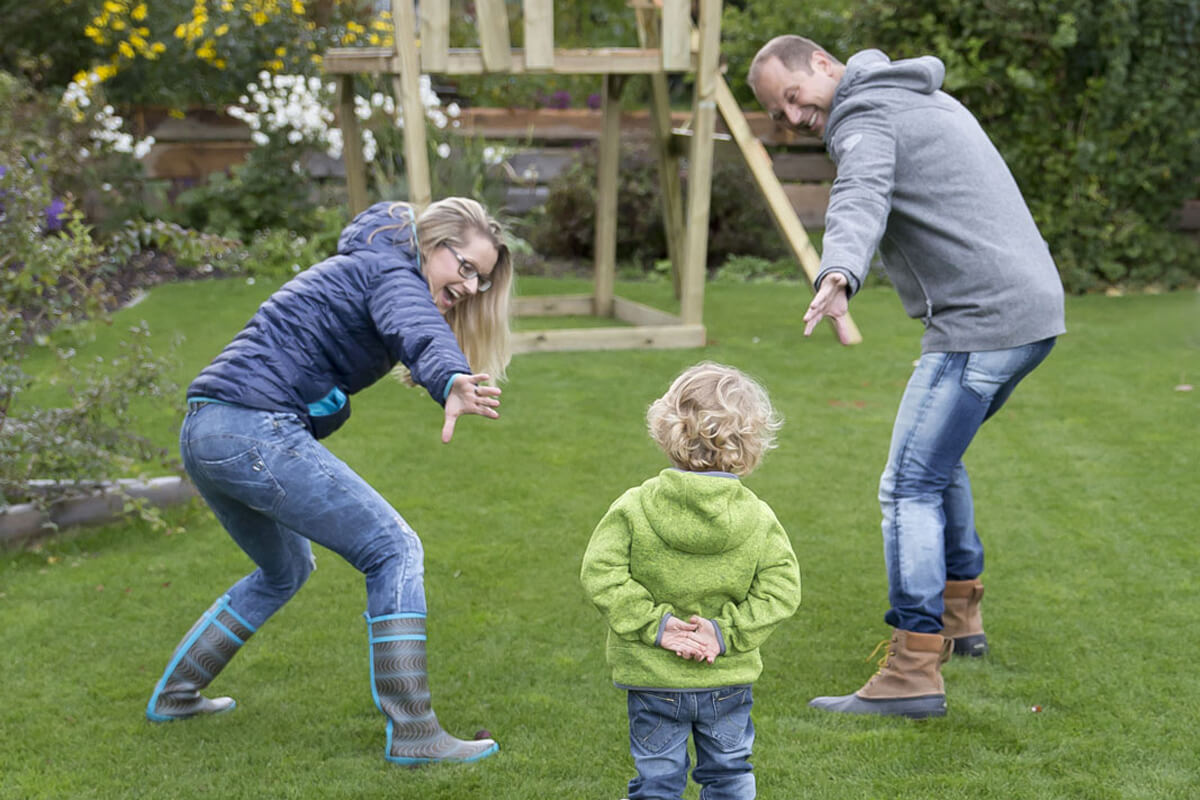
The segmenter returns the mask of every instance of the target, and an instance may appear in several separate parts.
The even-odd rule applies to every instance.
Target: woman
[[[462,413],[497,418],[501,390],[484,382],[502,378],[509,359],[508,320],[513,269],[499,224],[473,199],[451,198],[434,203],[416,219],[407,203],[378,203],[357,216],[341,235],[337,254],[300,274],[266,300],[246,326],[188,388],[188,410],[181,432],[181,451],[188,474],[220,522],[259,568],[233,585],[192,627],[175,651],[146,708],[149,720],[166,721],[229,710],[236,705],[232,698],[209,699],[199,695],[253,633],[303,585],[314,567],[311,541],[337,552],[365,575],[373,696],[387,718],[387,760],[405,764],[479,760],[499,750],[491,738],[465,742],[443,732],[431,708],[425,661],[425,606],[422,545],[418,537],[386,500],[317,440],[334,432],[350,415],[350,397],[402,365],[407,382],[425,387],[445,409],[442,441],[448,442]]]

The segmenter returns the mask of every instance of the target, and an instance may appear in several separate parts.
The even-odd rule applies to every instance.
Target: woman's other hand
[[[452,438],[457,418],[464,414],[475,414],[495,419],[499,417],[497,409],[500,403],[499,397],[503,391],[498,387],[485,385],[491,378],[486,373],[485,374],[460,375],[454,379],[450,393],[447,397],[445,405],[445,420],[442,432],[442,443],[449,443]]]

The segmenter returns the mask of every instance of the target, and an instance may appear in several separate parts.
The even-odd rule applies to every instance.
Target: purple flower
[[[571,101],[571,96],[569,92],[565,90],[557,90],[551,96],[547,105],[551,108],[556,109],[566,109],[570,107]]]
[[[602,99],[599,93],[592,93],[587,97],[586,104],[589,109],[596,110],[600,109],[602,104]]]
[[[45,210],[46,222],[46,231],[57,231],[62,229],[63,225],[63,220],[62,216],[66,209],[65,203],[60,198],[55,198]]]

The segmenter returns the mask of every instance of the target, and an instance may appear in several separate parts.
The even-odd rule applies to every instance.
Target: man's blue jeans
[[[701,787],[700,800],[748,800],[755,797],[755,780],[749,760],[754,740],[754,727],[750,717],[753,701],[751,687],[742,686],[702,691],[673,691],[629,690],[628,701],[631,752],[639,775],[628,784],[628,799],[678,800],[685,789],[689,764],[687,746],[689,734],[693,736],[698,762],[691,776]]]
[[[197,489],[234,540],[259,568],[229,588],[230,605],[256,629],[300,589],[315,566],[310,540],[339,554],[366,576],[367,612],[372,618],[397,613],[426,613],[423,583],[423,549],[419,538],[384,498],[312,436],[296,414],[261,411],[213,403],[192,404],[181,429],[180,442],[184,466]]]
[[[1009,349],[977,352],[929,353],[922,355],[908,383],[895,420],[888,461],[879,486],[885,559],[889,581],[890,607],[884,619],[892,627],[914,632],[935,633],[942,629],[943,593],[946,580],[970,580],[982,573],[984,561],[983,547],[975,527],[971,488],[962,457],[981,425],[1003,405],[1019,382],[1044,360],[1056,342],[1052,338]]]

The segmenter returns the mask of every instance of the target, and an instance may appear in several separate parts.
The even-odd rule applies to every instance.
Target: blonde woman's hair
[[[782,418],[776,413],[764,388],[756,381],[735,368],[711,362],[703,362],[684,371],[672,384],[666,394],[651,404],[647,413],[647,422],[650,435],[677,468],[689,471],[723,471],[745,477],[757,467],[768,450],[775,447],[775,434],[782,425]]]
[[[507,367],[511,359],[510,344],[510,311],[514,282],[511,255],[505,242],[503,228],[476,200],[463,197],[451,197],[434,202],[416,218],[416,243],[421,254],[422,272],[436,248],[447,244],[457,249],[466,246],[468,239],[481,235],[497,250],[497,261],[490,277],[492,285],[488,291],[468,296],[444,315],[472,369],[476,373],[487,373],[497,382],[505,379]],[[405,215],[405,221],[396,226],[383,226],[371,234],[394,227],[411,227],[412,209],[408,203],[398,202],[388,208],[389,215],[398,218]],[[407,369],[400,374],[407,380]]]

